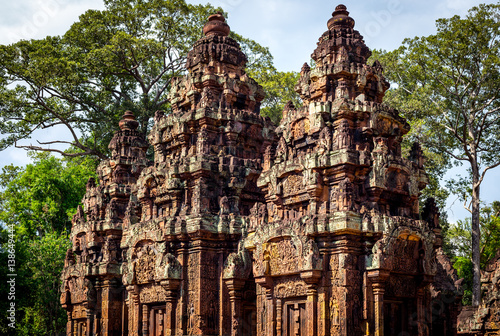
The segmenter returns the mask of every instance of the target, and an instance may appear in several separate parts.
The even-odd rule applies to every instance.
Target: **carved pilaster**
[[[148,336],[149,332],[149,309],[147,305],[143,303],[142,308],[142,332],[143,336]]]
[[[136,290],[136,286],[131,285],[127,287],[128,295],[129,299],[128,301],[129,307],[128,311],[129,315],[128,321],[129,333],[130,336],[139,336],[140,334],[139,325],[140,318],[139,313],[140,315],[139,295]]]
[[[418,336],[427,336],[429,335],[429,331],[426,322],[426,316],[425,304],[424,299],[425,301],[425,295],[424,288],[419,288],[417,291],[417,318],[418,332]]]
[[[307,327],[307,336],[317,336],[317,326],[318,322],[317,315],[317,301],[318,297],[317,292],[317,287],[319,280],[321,277],[321,270],[310,270],[306,271],[301,271],[301,278],[306,282],[307,286],[307,300],[306,305]]]
[[[384,318],[383,303],[383,299],[385,291],[383,283],[374,283],[373,286],[374,304],[374,308],[375,336],[384,336]]]
[[[276,329],[277,335],[281,335],[282,329],[282,300],[280,299],[276,299]]]
[[[373,270],[368,272],[368,276],[372,283],[372,290],[374,298],[374,336],[384,336],[384,312],[383,307],[384,303],[385,283],[389,275],[389,272],[385,270]]]
[[[266,320],[262,322],[260,328],[263,336],[273,336],[276,334],[275,319],[275,312],[273,292],[273,279],[269,276],[255,278],[255,282],[260,286],[263,293],[261,307],[258,307],[258,310],[262,310],[265,315],[261,318]]]
[[[68,310],[67,313],[68,320],[66,330],[66,334],[69,336],[73,335],[73,325],[74,323],[71,317],[71,310]]]
[[[271,289],[267,289],[266,292],[267,314],[268,312],[266,330],[268,336],[274,336],[276,335],[275,330],[275,321],[275,307],[274,303],[273,290]]]
[[[180,283],[180,279],[170,279],[161,281],[161,285],[165,288],[166,292],[166,305],[164,326],[165,330],[165,335],[168,336],[175,335],[176,325],[176,319],[177,297],[177,293]]]
[[[241,290],[244,288],[245,280],[241,279],[225,279],[225,282],[228,288],[231,306],[231,314],[232,318],[231,323],[231,335],[236,336],[241,334],[241,325],[240,321],[242,316],[241,307],[241,298],[242,294]]]
[[[92,320],[93,314],[91,309],[86,309],[86,326],[85,335],[88,336],[92,336]]]

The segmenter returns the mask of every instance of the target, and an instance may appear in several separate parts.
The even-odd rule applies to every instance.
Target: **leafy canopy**
[[[405,110],[409,119],[419,126],[417,130],[421,139],[436,157],[451,160],[457,165],[465,163],[468,165],[468,176],[450,181],[449,185],[464,201],[464,205],[471,213],[471,239],[473,274],[473,305],[479,305],[480,293],[480,187],[486,173],[500,164],[500,91],[500,3],[473,7],[464,19],[457,16],[447,19],[437,19],[437,34],[405,40],[401,47],[383,56],[391,69],[389,79],[398,85],[392,92],[393,101]]]
[[[3,168],[0,179],[0,282],[7,283],[7,275],[13,273],[7,268],[9,256],[8,233],[7,226],[14,229],[16,288],[16,329],[8,328],[7,311],[10,300],[0,300],[0,334],[19,335],[60,335],[65,329],[66,315],[59,303],[60,276],[64,262],[66,250],[72,246],[67,233],[71,225],[70,220],[81,200],[87,179],[95,176],[95,162],[88,157],[76,158],[69,160],[58,159],[45,153],[32,154],[34,162],[23,168],[10,165]],[[7,298],[9,286],[0,286],[0,297]]]
[[[68,156],[92,155],[104,159],[107,155],[107,145],[123,112],[128,109],[134,112],[140,124],[140,131],[146,134],[151,125],[155,110],[169,110],[169,103],[166,98],[172,77],[182,74],[187,53],[197,39],[202,38],[202,27],[209,15],[221,10],[209,5],[189,5],[183,0],[105,0],[106,10],[89,10],[81,16],[63,36],[49,37],[39,40],[22,41],[8,46],[0,46],[0,133],[4,136],[0,141],[0,150],[12,145],[33,150],[56,151]],[[251,40],[234,33],[233,37],[241,44],[249,59],[248,72],[276,72],[268,49]],[[29,138],[35,130],[51,128],[58,125],[69,132],[71,140],[60,138],[35,145],[18,145],[19,140]],[[74,145],[78,150],[70,152],[60,151],[49,145],[57,144]]]
[[[30,239],[52,232],[64,232],[71,227],[70,220],[80,202],[85,190],[85,185],[88,178],[95,176],[95,163],[88,158],[69,161],[55,158],[44,153],[32,154],[35,162],[22,168],[11,165],[3,167],[0,177],[0,223],[10,226],[14,226],[19,237]]]

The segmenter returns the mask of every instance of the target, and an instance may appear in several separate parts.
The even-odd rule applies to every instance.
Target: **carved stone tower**
[[[145,158],[146,144],[135,131],[137,124],[128,111],[110,145],[114,156],[99,167],[100,182],[89,181],[83,209],[75,216],[72,233],[74,248],[67,255],[62,302],[68,313],[68,335],[312,335],[452,335],[456,334],[456,278],[442,249],[438,213],[431,199],[419,215],[419,192],[427,183],[421,148],[415,143],[408,158],[402,157],[401,142],[410,127],[397,111],[381,103],[388,86],[379,63],[367,64],[370,53],[344,5],[338,5],[313,54],[314,66],[304,65],[296,89],[302,100],[302,106],[286,105],[278,128],[258,114],[264,94],[262,88],[245,73],[246,55],[229,35],[229,28],[221,14],[211,15],[203,30],[205,37],[196,42],[186,61],[187,75],[174,80],[169,95],[173,113],[156,112],[149,142],[154,149],[154,163],[148,164]],[[433,308],[436,303],[444,304],[437,317]]]
[[[102,162],[98,168],[99,186],[93,178],[88,181],[85,195],[82,201],[84,208],[79,207],[73,219],[71,234],[73,248],[67,254],[62,278],[61,303],[68,313],[67,334],[72,335],[120,335],[122,331],[123,289],[121,281],[121,264],[123,260],[120,247],[124,219],[132,188],[144,167],[148,164],[146,157],[147,143],[137,130],[138,123],[131,112],[127,110],[119,124],[120,129],[108,145],[112,152],[111,159]]]
[[[456,311],[443,319],[432,318],[431,301],[438,298],[442,284],[433,284],[434,277],[442,265],[437,265],[436,254],[441,245],[440,230],[433,217],[437,210],[427,216],[433,220],[420,219],[418,197],[428,180],[423,168],[423,157],[419,146],[415,143],[408,159],[401,156],[401,137],[409,131],[409,126],[397,111],[381,103],[389,84],[382,75],[382,68],[378,61],[368,66],[367,60],[371,54],[358,31],[354,30],[354,22],[343,5],[338,5],[328,23],[328,30],[321,36],[312,56],[316,66],[303,65],[296,89],[304,103],[299,108],[289,104],[283,112],[283,118],[276,131],[279,139],[275,153],[258,180],[258,185],[266,194],[266,221],[253,229],[244,243],[253,253],[253,269],[257,285],[257,335],[291,335],[298,331],[301,335],[397,335],[403,331],[411,335],[454,334]]]

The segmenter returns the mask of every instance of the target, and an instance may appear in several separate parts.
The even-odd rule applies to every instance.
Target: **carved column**
[[[92,310],[87,308],[86,311],[86,333],[85,331],[86,336],[92,336],[92,317],[93,315]]]
[[[109,329],[110,321],[110,305],[112,305],[112,299],[110,293],[110,288],[111,284],[109,279],[106,279],[100,283],[101,290],[101,294],[102,300],[101,307],[102,334],[107,335],[111,330]]]
[[[225,282],[228,288],[229,292],[231,307],[231,314],[232,318],[231,323],[231,336],[237,336],[241,334],[241,324],[238,322],[242,319],[241,306],[241,298],[242,294],[241,290],[243,289],[245,283],[245,279],[231,279],[225,279]]]
[[[128,326],[128,331],[130,336],[140,336],[139,323],[140,319],[139,314],[140,311],[139,307],[139,295],[136,291],[136,286],[131,285],[126,287],[127,289],[129,298],[128,302],[129,306],[128,313],[129,313]]]
[[[175,335],[176,329],[176,322],[175,324],[176,316],[177,298],[176,300],[177,290],[180,284],[180,280],[176,279],[169,279],[161,281],[161,285],[165,288],[166,292],[166,305],[164,326],[165,330],[165,335],[170,336]]]
[[[282,327],[282,300],[280,299],[276,299],[276,329],[277,335],[281,335]]]
[[[385,290],[383,283],[374,283],[372,287],[373,287],[374,302],[374,309],[375,317],[374,315],[375,331],[375,336],[384,336],[384,322],[383,299]]]
[[[264,294],[262,297],[262,308],[265,309],[265,325],[261,325],[261,332],[262,330],[266,331],[261,336],[273,336],[276,334],[275,323],[275,314],[273,295],[273,279],[269,276],[263,276],[255,279],[256,284],[260,285]]]
[[[275,308],[273,294],[273,290],[271,289],[266,289],[266,293],[267,305],[268,309],[267,311],[268,315],[267,320],[267,324],[266,329],[267,327],[268,333],[267,331],[268,336],[274,336],[275,334]]]
[[[308,271],[301,271],[301,278],[306,282],[307,286],[307,300],[306,305],[307,327],[307,336],[317,336],[317,326],[318,322],[317,317],[317,286],[318,282],[321,277],[321,270],[310,270]]]
[[[258,286],[257,289],[257,298],[256,302],[257,306],[257,335],[265,335],[266,308],[265,288]]]
[[[143,336],[148,336],[149,332],[149,310],[147,305],[143,303],[142,308],[142,332]]]
[[[181,307],[180,316],[175,316],[177,321],[176,326],[181,332],[181,334],[187,334],[188,316],[188,308],[186,303],[188,296],[188,290],[181,290],[181,295],[178,303]],[[182,242],[180,247],[178,251],[179,255],[179,259],[181,260],[181,264],[183,268],[181,276],[182,288],[187,288],[187,282],[188,274],[187,276],[188,260],[188,242]]]
[[[425,291],[424,293],[424,288],[418,288],[417,291],[417,318],[418,332],[418,336],[426,336],[429,334],[427,324],[425,323],[426,319],[425,314],[424,299]]]
[[[68,320],[66,330],[66,334],[69,336],[73,335],[73,325],[74,323],[72,318],[72,314],[70,310],[67,311]],[[65,308],[64,306],[63,308]]]
[[[99,318],[98,319],[98,314],[94,311],[92,318],[93,322],[93,323],[92,335],[98,335],[100,331],[99,330],[100,325],[101,327],[101,322]]]
[[[384,336],[384,314],[383,307],[384,303],[385,283],[389,275],[389,271],[383,270],[373,270],[368,272],[368,276],[372,283],[372,291],[374,298],[374,336]]]

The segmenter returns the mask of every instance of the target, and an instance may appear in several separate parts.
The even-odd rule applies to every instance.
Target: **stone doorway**
[[[251,306],[244,306],[243,313],[242,323],[241,334],[243,336],[257,336],[257,331],[256,310],[255,305]]]
[[[302,300],[285,301],[283,305],[282,330],[282,336],[302,336],[306,335],[307,331],[306,322],[306,299]]]
[[[155,307],[151,307],[150,312],[150,317],[149,322],[150,320],[149,331],[149,336],[163,336],[164,334],[164,316],[165,306],[157,306]]]
[[[413,313],[417,314],[416,313],[413,308],[414,307],[413,300],[407,299],[396,299],[392,300],[384,300],[384,335],[399,335],[403,336],[408,335],[413,335],[415,331],[413,326],[410,323],[410,319]]]

